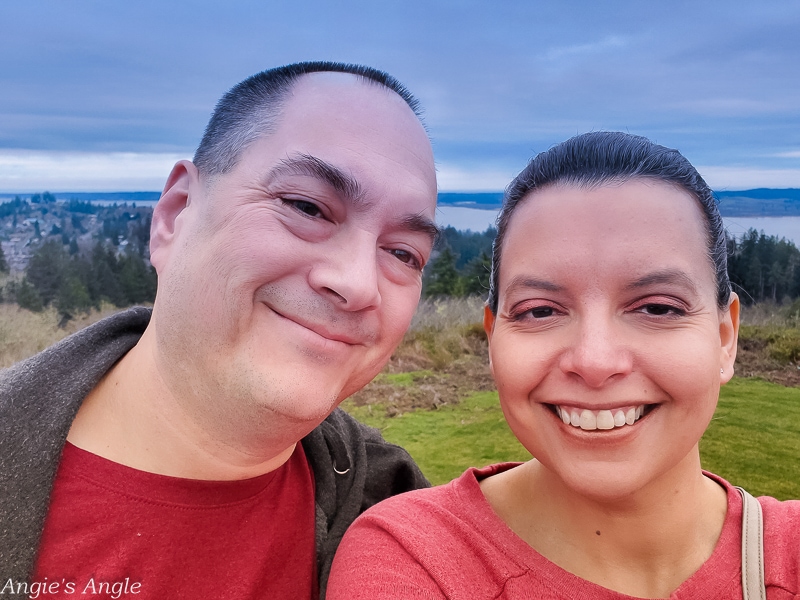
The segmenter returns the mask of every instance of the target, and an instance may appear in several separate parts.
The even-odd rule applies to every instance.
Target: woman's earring
[[[720,368],[720,374],[723,374],[724,372],[724,368]]]

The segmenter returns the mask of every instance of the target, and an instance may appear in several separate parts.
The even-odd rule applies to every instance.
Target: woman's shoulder
[[[407,492],[385,500],[367,510],[347,530],[334,559],[327,596],[332,599],[417,598],[495,598],[508,579],[523,575],[529,569],[517,561],[517,544],[522,544],[493,511],[481,492],[479,480],[517,466],[513,464],[501,464],[479,469],[472,468],[450,483],[432,488]]]
[[[420,529],[430,534],[430,526],[446,526],[454,521],[461,522],[480,518],[487,510],[491,513],[491,508],[485,499],[479,485],[480,480],[515,467],[519,463],[502,463],[480,468],[469,468],[461,476],[446,484],[408,492],[391,497],[370,508],[355,521],[354,526],[369,524],[373,526],[378,525],[396,532],[409,529],[414,530]]]
[[[800,590],[800,500],[788,500],[782,501],[769,496],[759,496],[757,499],[762,509],[765,576],[768,587],[780,588],[795,594]],[[725,487],[736,508],[736,515],[741,519],[741,502],[735,488],[721,477],[706,473]]]
[[[795,594],[800,593],[800,501],[796,500],[780,501],[774,498],[766,496],[762,496],[757,499],[762,508],[764,531],[764,555],[765,575],[768,585],[774,586]]]

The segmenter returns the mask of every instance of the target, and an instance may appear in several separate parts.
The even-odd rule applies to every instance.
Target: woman
[[[721,386],[733,376],[740,304],[727,279],[724,228],[709,187],[683,156],[640,137],[619,133],[591,133],[573,138],[536,157],[510,185],[498,222],[490,295],[483,322],[489,339],[490,359],[503,410],[512,431],[535,458],[521,465],[497,465],[468,472],[446,486],[400,496],[367,511],[346,534],[335,560],[328,592],[329,600],[367,598],[742,598],[742,496],[724,480],[701,470],[698,443],[714,412]],[[797,598],[800,590],[800,503],[762,498],[767,598]]]

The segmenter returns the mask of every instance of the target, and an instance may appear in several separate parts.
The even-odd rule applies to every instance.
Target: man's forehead
[[[347,165],[339,160],[346,150],[362,146],[362,151],[351,153],[359,156],[358,161],[376,162],[380,157],[396,161],[395,177],[401,177],[402,171],[413,172],[435,188],[435,169],[430,139],[418,117],[402,97],[393,90],[366,78],[348,73],[323,72],[303,75],[297,82],[285,101],[275,132],[271,134],[285,151],[284,159],[292,154],[308,154],[319,157],[347,170]],[[363,147],[371,148],[371,152],[364,153]]]
[[[412,109],[398,93],[380,83],[356,74],[335,72],[316,72],[301,75],[293,85],[285,101],[284,111],[290,111],[294,105],[301,105],[305,111],[309,107],[316,107],[320,110],[341,108],[349,105],[353,102],[374,105],[378,103],[388,110],[396,111],[395,118],[412,119],[422,126]]]

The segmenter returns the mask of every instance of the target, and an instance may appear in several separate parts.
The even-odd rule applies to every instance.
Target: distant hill
[[[800,216],[800,189],[795,188],[783,189],[759,188],[750,190],[734,191],[719,191],[714,193],[719,200],[720,213],[724,216]],[[440,205],[471,207],[470,208],[498,210],[501,206],[503,194],[499,192],[487,193],[465,193],[441,192],[438,197]]]
[[[502,206],[503,192],[479,193],[461,193],[441,192],[437,195],[439,204],[461,206],[486,209],[498,209]]]
[[[800,216],[800,189],[793,188],[785,189],[777,189],[760,188],[751,190],[737,191],[720,191],[715,193],[719,199],[720,213],[725,216]]]
[[[714,192],[718,199],[721,214],[726,217],[793,216],[800,216],[800,189],[796,188],[780,189],[759,188],[750,190],[732,191],[720,191]],[[57,198],[64,201],[75,200],[87,202],[116,202],[120,203],[155,202],[161,197],[159,191],[140,191],[136,192],[56,192],[52,194]],[[479,192],[473,193],[441,192],[438,196],[439,205],[458,206],[480,209],[496,210],[501,207],[503,192]],[[1,194],[0,203],[12,199],[15,194]],[[18,194],[23,198],[29,198],[31,194]]]
[[[54,193],[57,199],[64,200],[94,201],[129,202],[155,202],[160,198],[161,192],[155,191],[140,191],[138,192],[59,192]]]

